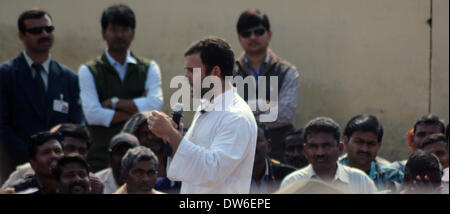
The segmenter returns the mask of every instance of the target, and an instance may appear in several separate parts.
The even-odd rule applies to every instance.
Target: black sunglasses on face
[[[264,28],[257,28],[252,31],[248,30],[250,31],[244,31],[239,34],[244,38],[249,38],[251,36],[252,32],[256,35],[254,36],[258,36],[258,37],[263,35],[266,31],[266,29]]]
[[[41,34],[43,31],[44,30],[48,33],[52,33],[54,31],[55,27],[53,26],[42,26],[40,27],[35,27],[28,29],[25,30],[25,32],[27,32],[31,34],[38,35],[36,34]]]

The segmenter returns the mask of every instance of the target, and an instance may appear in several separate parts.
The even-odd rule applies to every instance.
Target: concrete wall
[[[168,88],[171,77],[183,74],[183,52],[190,43],[207,35],[220,36],[230,42],[237,55],[242,51],[237,40],[235,24],[240,13],[247,8],[258,7],[269,15],[274,34],[271,46],[276,53],[293,63],[299,68],[301,79],[299,103],[294,122],[299,128],[318,115],[333,117],[343,128],[350,117],[360,113],[368,113],[377,116],[383,123],[385,130],[384,145],[380,154],[390,160],[406,158],[409,152],[406,146],[404,135],[412,126],[416,119],[428,112],[430,29],[426,22],[430,15],[430,0],[305,0],[227,0],[129,0],[125,2],[133,8],[137,16],[136,36],[132,48],[136,54],[155,59],[161,67],[163,78],[165,102],[163,110],[169,112],[169,97],[176,90]],[[80,64],[100,54],[105,46],[100,34],[100,18],[102,10],[116,1],[96,0],[0,0],[0,61],[12,58],[20,52],[22,47],[17,37],[17,18],[23,10],[34,7],[44,8],[52,14],[56,28],[56,41],[51,53],[54,58],[76,70]],[[434,0],[434,13],[432,81],[432,112],[448,121],[449,114],[448,11],[448,0]],[[187,113],[184,122],[190,124],[192,115]]]

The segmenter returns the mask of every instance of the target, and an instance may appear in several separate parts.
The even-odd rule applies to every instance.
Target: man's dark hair
[[[69,154],[71,155],[62,156],[64,157],[58,159],[57,162],[56,166],[53,168],[52,169],[52,174],[54,178],[58,181],[60,180],[60,177],[62,173],[62,168],[68,164],[73,162],[77,162],[84,167],[87,171],[89,174],[90,168],[87,162],[78,154]]]
[[[361,115],[354,116],[346,125],[343,135],[350,139],[353,133],[357,131],[369,132],[373,132],[377,135],[378,141],[380,144],[382,142],[383,132],[383,128],[381,124],[375,116],[363,114]]]
[[[432,114],[428,114],[422,117],[417,121],[416,122],[414,126],[414,134],[416,134],[416,130],[417,126],[422,124],[429,125],[436,125],[440,126],[441,129],[441,133],[445,133],[445,125],[443,121],[437,116]]]
[[[61,133],[63,139],[63,141],[65,137],[69,137],[78,138],[83,140],[87,142],[87,148],[89,149],[92,144],[89,131],[86,127],[78,124],[68,123],[64,123],[56,130]]]
[[[261,25],[268,30],[270,30],[270,25],[269,21],[268,16],[257,9],[248,9],[242,13],[241,14],[238,20],[237,25],[237,32],[240,33],[251,28]]]
[[[432,153],[421,150],[417,150],[416,152],[412,153],[409,157],[405,166],[405,176],[408,176],[409,178],[413,178],[420,174],[424,172],[435,171],[440,173],[441,169],[441,166],[438,158],[433,154]]]
[[[286,135],[284,139],[284,142],[286,142],[286,139],[289,137],[298,137],[302,139],[300,140],[304,140],[304,130],[305,132],[304,128],[299,128],[297,129],[296,129],[292,131],[287,134]]]
[[[51,15],[47,12],[41,9],[31,9],[21,13],[18,20],[18,28],[20,31],[21,32],[25,34],[26,29],[24,24],[25,20],[30,19],[39,19],[45,16],[46,14],[52,21],[52,19]]]
[[[308,136],[315,133],[324,132],[333,134],[334,137],[338,145],[340,142],[340,128],[339,124],[332,119],[331,118],[323,117],[318,117],[314,119],[310,121],[309,121],[305,128],[304,139],[306,144]]]
[[[60,133],[58,132],[54,132],[52,133],[48,131],[43,131],[45,132],[40,132],[31,136],[29,140],[29,147],[28,145],[30,159],[32,160],[36,160],[36,156],[38,148],[39,147],[45,143],[53,139],[55,140],[63,147],[62,142],[61,144],[62,138],[62,137]]]
[[[108,24],[117,25],[126,27],[130,27],[134,30],[136,25],[135,15],[134,13],[129,6],[122,4],[116,4],[111,6],[104,10],[102,15],[101,20],[102,29],[105,30],[108,26]]]
[[[222,74],[222,78],[225,78],[227,76],[232,76],[235,61],[233,52],[229,44],[224,40],[218,37],[207,37],[193,43],[187,50],[184,54],[185,57],[191,55],[196,54],[200,54],[201,61],[205,65],[206,69],[205,74],[209,75],[214,66],[219,66]]]
[[[424,140],[422,144],[418,146],[419,149],[423,149],[428,145],[430,145],[439,142],[443,141],[441,142],[447,143],[447,140],[445,135],[441,133],[436,133],[429,136]]]

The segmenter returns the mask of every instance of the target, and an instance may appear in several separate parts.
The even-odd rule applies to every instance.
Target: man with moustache
[[[127,151],[125,155],[122,160],[121,175],[122,180],[126,183],[118,189],[114,194],[163,194],[153,188],[156,182],[158,165],[158,159],[154,153],[150,149],[143,146],[138,146]]]
[[[378,152],[382,145],[383,129],[382,125],[375,116],[362,114],[364,115],[358,115],[352,118],[347,124],[344,131],[344,136],[343,143],[348,153],[340,158],[340,163],[352,167],[357,168],[365,172],[376,184],[378,191],[382,191],[388,193],[398,193],[403,182],[403,178],[404,176],[402,172],[395,168],[384,165],[377,160]]]
[[[72,70],[52,59],[50,51],[54,41],[54,27],[51,15],[46,11],[39,9],[33,9],[23,12],[18,18],[18,36],[25,49],[15,58],[0,64],[0,149],[3,153],[0,161],[7,165],[3,175],[7,175],[18,165],[29,161],[27,140],[32,135],[38,132],[48,130],[55,125],[67,122],[81,124],[83,121],[83,117],[79,97],[78,77]]]
[[[89,132],[86,127],[78,124],[67,123],[63,123],[56,126],[51,129],[50,132],[59,132],[61,135],[61,142],[63,146],[63,151],[65,156],[74,154],[78,155],[87,161],[88,154],[88,150],[91,144],[90,136]],[[15,183],[20,179],[30,175],[35,174],[29,162],[24,164],[17,167],[16,171],[13,172],[8,179],[3,185],[2,188],[6,188],[11,186]],[[102,194],[104,187],[103,181],[101,179],[91,172],[89,172],[89,177],[91,188],[91,193],[96,194]]]
[[[93,143],[92,147],[90,148],[88,161],[94,171],[106,168],[108,164],[108,143],[111,138],[121,130],[125,122],[134,114],[141,111],[160,110],[163,103],[163,97],[161,87],[161,78],[159,66],[155,61],[139,57],[129,50],[133,40],[136,26],[135,14],[128,6],[121,4],[117,4],[111,6],[104,10],[101,18],[102,34],[103,38],[107,44],[107,48],[101,56],[80,66],[79,71],[79,81],[82,105],[83,111],[86,117],[87,125],[92,135]]]
[[[300,169],[308,165],[308,161],[304,155],[303,151],[304,141],[304,128],[300,128],[292,132],[287,135],[284,141],[285,150],[284,157],[284,163],[295,167],[299,169]]]
[[[304,153],[310,164],[304,168],[296,171],[290,174],[284,178],[281,184],[281,188],[284,188],[292,183],[299,181],[304,181],[310,179],[317,179],[329,184],[345,193],[356,194],[372,194],[376,192],[376,188],[374,182],[363,172],[361,170],[345,166],[338,162],[338,158],[343,149],[343,145],[340,142],[340,129],[338,124],[332,119],[324,117],[317,117],[306,124],[304,136],[305,140]]]
[[[185,136],[182,135],[182,124],[178,127],[172,119],[162,112],[152,111],[147,121],[149,129],[157,136],[169,144],[173,152],[171,161],[168,167],[167,174],[169,178],[182,182],[180,194],[191,194],[249,194],[257,136],[257,124],[249,106],[239,95],[227,76],[231,76],[234,64],[234,54],[229,44],[223,39],[216,37],[208,37],[193,43],[184,54],[185,60],[185,76],[188,80],[192,91],[196,98],[202,98],[201,104],[197,109],[190,127]],[[205,83],[209,80],[216,82],[212,88],[203,88],[201,83]]]
[[[278,107],[278,114],[275,121],[265,123],[272,148],[269,156],[279,160],[283,160],[284,152],[284,139],[286,135],[294,130],[292,123],[297,106],[298,99],[299,79],[299,74],[295,66],[279,57],[269,48],[269,44],[272,38],[273,33],[270,27],[270,23],[267,15],[257,9],[248,9],[241,14],[236,25],[238,35],[238,39],[244,51],[236,61],[234,72],[234,76],[239,76],[245,79],[246,77],[254,78],[257,84],[259,77],[266,77],[265,87],[267,97],[259,98],[257,92],[255,98],[274,104]],[[252,101],[253,98],[248,94],[253,91],[257,91],[262,86],[250,84],[244,88],[244,94],[239,94],[249,103],[262,103],[259,101]],[[278,100],[270,100],[271,94],[275,91],[274,86],[270,84],[270,77],[278,77]],[[257,108],[254,112],[257,121],[262,122],[260,116],[265,113]]]
[[[418,148],[423,142],[426,138],[433,134],[440,133],[445,134],[445,125],[443,121],[437,116],[432,114],[427,114],[418,119],[414,125],[413,130],[411,145],[410,145],[413,152],[415,152]],[[390,166],[398,169],[404,173],[407,160],[401,160],[393,162]]]
[[[21,193],[19,192],[34,194],[52,194],[57,193],[57,183],[50,170],[55,166],[58,159],[64,155],[63,150],[61,133],[52,133],[47,131],[45,132],[41,132],[31,136],[29,143],[30,164],[35,173],[35,174],[20,180],[17,184],[13,185],[16,193]]]
[[[90,184],[89,167],[87,163],[84,158],[77,154],[71,154],[58,159],[56,166],[52,170],[52,174],[57,182],[57,192],[61,194],[90,194]]]

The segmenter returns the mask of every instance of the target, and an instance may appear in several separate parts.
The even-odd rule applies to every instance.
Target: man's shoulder
[[[112,175],[112,169],[110,168],[106,168],[104,169],[99,171],[93,174],[97,175],[96,176],[104,181],[107,180],[105,179]]]
[[[372,179],[363,171],[359,169],[343,165],[342,166],[341,164],[342,168],[349,177],[352,180],[349,182],[356,181],[363,182],[368,183],[366,182],[371,183],[372,181]]]
[[[19,192],[24,191],[28,189],[34,188],[39,189],[39,184],[38,184],[36,175],[29,175],[24,178],[19,179],[13,186],[13,187],[15,190],[15,192]]]
[[[17,67],[17,64],[21,56],[22,55],[19,55],[15,57],[7,60],[0,63],[0,72],[11,72],[16,65]]]
[[[139,64],[143,64],[147,66],[149,66],[153,63],[157,63],[155,61],[151,59],[146,57],[136,56],[134,54],[133,58],[134,57],[138,63]]]
[[[52,60],[53,63],[55,63],[57,67],[63,75],[66,75],[73,78],[76,78],[77,74],[70,68],[64,64],[61,63],[55,60]]]
[[[297,180],[306,179],[310,178],[310,167],[312,167],[313,166],[309,165],[303,168],[299,169],[298,169],[292,172],[285,177],[285,180]]]
[[[391,166],[385,165],[379,165],[378,168],[378,173],[382,175],[387,177],[387,178],[391,180],[393,179],[397,179],[402,180],[404,175],[403,172],[398,169]]]

